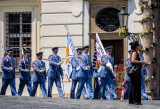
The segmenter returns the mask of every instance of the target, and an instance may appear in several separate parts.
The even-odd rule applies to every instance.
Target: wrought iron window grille
[[[18,66],[19,60],[22,56],[21,48],[26,49],[31,49],[31,19],[32,19],[31,12],[8,12],[10,13],[6,13],[6,48],[12,48],[14,49],[13,56],[15,59],[15,66],[16,70],[18,70]]]

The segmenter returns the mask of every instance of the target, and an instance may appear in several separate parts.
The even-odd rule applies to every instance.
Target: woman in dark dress
[[[130,76],[130,89],[129,100],[129,104],[142,105],[143,105],[141,102],[141,65],[146,63],[144,61],[140,61],[139,55],[138,52],[141,48],[141,46],[138,41],[136,41],[131,43],[130,42],[131,48],[133,51],[132,55],[131,56],[131,60],[132,66],[136,66],[138,69],[138,71],[132,76]]]

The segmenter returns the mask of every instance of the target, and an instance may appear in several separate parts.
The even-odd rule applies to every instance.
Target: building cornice
[[[98,3],[111,2],[127,2],[129,0],[85,0],[88,1],[91,3]]]
[[[40,5],[40,0],[0,0],[0,7],[4,7],[17,6],[29,6],[27,5],[31,6],[35,6]]]

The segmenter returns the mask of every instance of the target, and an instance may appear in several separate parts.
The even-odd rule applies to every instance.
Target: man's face
[[[24,54],[25,58],[29,59],[30,57],[30,55],[25,54],[25,56]]]
[[[58,51],[59,50],[55,51],[57,50],[53,50],[53,54],[57,55]]]
[[[88,49],[84,49],[83,52],[87,54],[88,54],[89,50]]]
[[[39,60],[42,60],[42,56],[37,56],[38,61]]]
[[[109,55],[113,54],[112,53],[112,51],[106,50],[106,53]]]
[[[82,53],[83,52],[78,52],[77,50],[77,54],[79,57]]]
[[[7,53],[9,57],[10,55],[12,57],[13,56],[13,52],[9,52]]]

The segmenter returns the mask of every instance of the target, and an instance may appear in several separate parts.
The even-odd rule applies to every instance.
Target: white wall
[[[130,15],[129,14],[128,24],[128,28],[129,32],[134,33],[142,33],[143,30],[143,26],[138,22],[136,22],[142,19],[142,14],[140,14],[140,8],[138,4],[139,2],[139,0],[128,0],[128,12]],[[129,45],[128,48],[129,51],[131,49]],[[128,45],[130,42],[131,41],[128,41]]]
[[[59,51],[58,55],[65,61],[66,53],[66,48],[67,30],[66,30],[64,25],[67,24],[68,24],[69,31],[74,44],[75,48],[81,47],[83,44],[83,0],[42,0],[42,4],[41,13],[42,13],[41,18],[41,51],[45,52],[44,53],[44,57],[43,58],[46,63],[48,69],[49,65],[48,58],[48,56],[52,54],[51,48],[56,46],[59,47]],[[70,93],[71,83],[68,82],[65,77],[65,93],[68,94]],[[58,94],[56,86],[54,84],[52,94]],[[62,65],[63,70],[65,70],[65,64]]]

